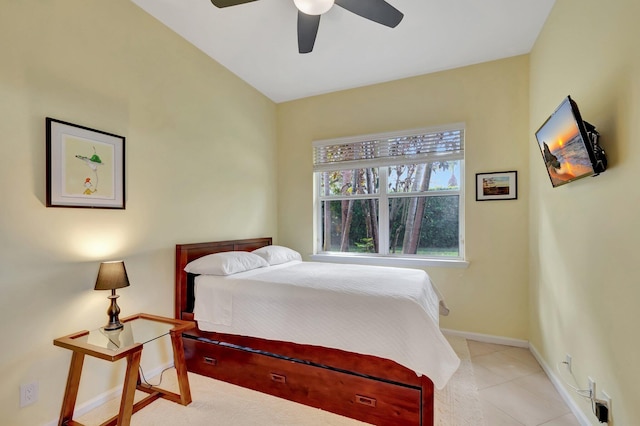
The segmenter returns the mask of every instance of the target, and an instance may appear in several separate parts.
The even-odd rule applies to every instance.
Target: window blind
[[[429,129],[424,129],[403,134],[395,134],[374,135],[352,138],[317,141],[313,143],[313,157],[314,171],[320,171],[383,166],[403,163],[459,160],[464,158],[464,125],[458,124],[447,128]]]

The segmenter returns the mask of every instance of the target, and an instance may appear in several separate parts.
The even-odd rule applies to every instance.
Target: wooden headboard
[[[252,251],[258,248],[273,244],[271,237],[260,238],[198,243],[176,245],[175,284],[175,298],[174,302],[175,312],[175,319],[193,320],[193,280],[194,276],[185,272],[184,269],[188,263],[196,259],[209,254],[230,251]]]

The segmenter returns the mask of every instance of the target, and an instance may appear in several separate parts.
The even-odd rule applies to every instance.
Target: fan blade
[[[302,12],[298,11],[297,29],[298,33],[298,39],[299,53],[310,53],[313,49],[318,29],[321,15],[308,15]]]
[[[211,0],[212,4],[217,7],[220,8],[224,8],[226,7],[238,5],[255,1],[257,0]]]
[[[404,16],[401,12],[384,0],[336,0],[335,3],[351,12],[370,20],[392,28],[396,27],[400,23]]]

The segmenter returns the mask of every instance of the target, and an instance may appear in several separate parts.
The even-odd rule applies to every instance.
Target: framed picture
[[[517,199],[517,171],[508,171],[504,172],[481,173],[476,174],[476,201],[503,200],[508,200]]]
[[[125,137],[46,117],[46,203],[47,207],[67,207],[121,209],[125,209]]]

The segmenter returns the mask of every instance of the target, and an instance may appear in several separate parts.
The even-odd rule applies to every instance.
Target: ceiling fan
[[[370,20],[392,28],[396,27],[403,18],[403,14],[384,0],[293,0],[298,10],[297,28],[299,53],[308,53],[312,51],[315,42],[320,20],[320,16],[330,10],[335,4],[353,13]],[[219,8],[227,7],[252,2],[257,0],[211,0],[212,4]]]

